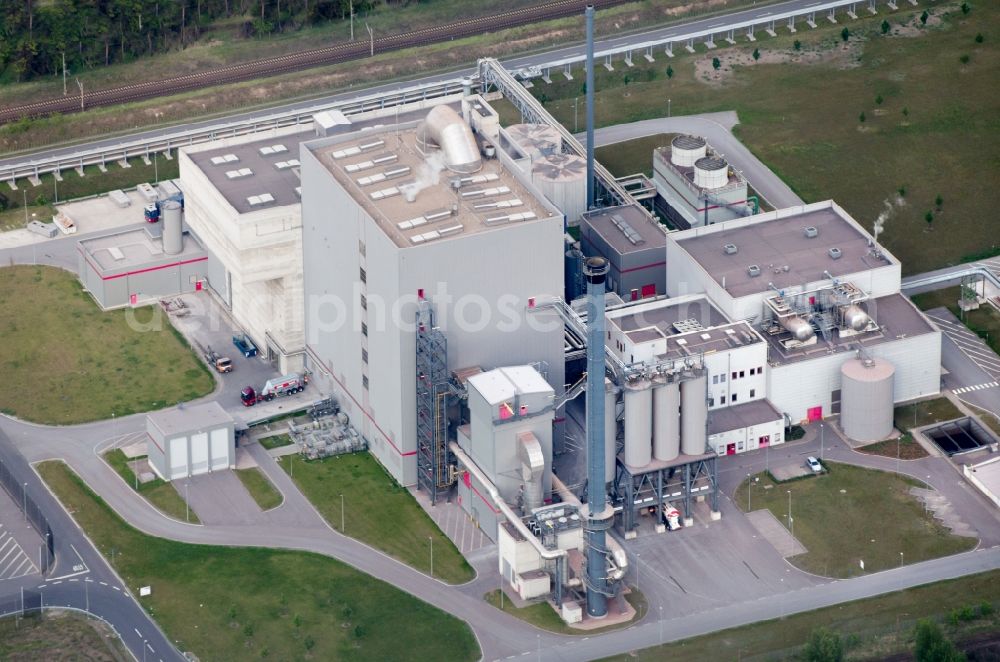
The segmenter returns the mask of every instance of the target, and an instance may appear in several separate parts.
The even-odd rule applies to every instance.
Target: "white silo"
[[[696,378],[682,382],[680,387],[681,399],[681,452],[686,455],[700,455],[705,453],[707,433],[706,377],[703,375]]]
[[[616,410],[617,396],[613,383],[606,379],[605,408],[605,482],[609,483],[614,480],[616,467],[616,441],[617,429]]]
[[[649,382],[644,380],[626,383],[624,394],[625,412],[624,410],[625,431],[624,462],[631,467],[642,467],[650,463],[652,456],[651,436],[652,432],[652,392]]]
[[[861,359],[855,358],[844,363],[841,368],[841,426],[847,436],[856,441],[874,442],[888,437],[893,429],[894,395],[893,387],[895,368],[891,363],[883,359]]]
[[[679,383],[665,383],[655,387],[653,393],[653,456],[658,460],[668,461],[676,458],[680,450],[680,396]]]
[[[180,203],[173,200],[168,200],[161,205],[163,227],[162,228],[162,242],[164,254],[175,255],[181,253],[183,249],[182,224],[182,212]]]
[[[532,167],[532,181],[545,197],[565,214],[568,222],[573,223],[586,211],[587,191],[586,174],[587,170],[586,161],[583,157],[567,154],[553,154],[537,160]]]
[[[724,187],[728,182],[728,174],[729,168],[728,164],[724,159],[715,156],[698,158],[694,165],[694,184],[699,187],[705,189],[712,189]]]
[[[547,124],[515,124],[506,129],[507,134],[511,141],[517,145],[533,162],[546,156],[560,153],[562,149],[562,136],[557,128]]]
[[[693,167],[696,161],[701,158],[706,156],[707,152],[707,145],[705,140],[699,137],[687,135],[678,135],[671,142],[671,153],[670,160],[674,165],[684,167]]]

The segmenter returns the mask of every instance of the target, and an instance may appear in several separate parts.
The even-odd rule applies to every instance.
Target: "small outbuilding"
[[[197,405],[154,412],[147,415],[148,451],[149,465],[160,478],[167,481],[233,468],[235,464],[234,420],[217,402],[210,402]]]

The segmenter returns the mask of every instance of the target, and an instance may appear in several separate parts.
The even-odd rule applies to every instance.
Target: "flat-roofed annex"
[[[497,159],[485,159],[481,170],[472,174],[460,174],[441,169],[427,159],[418,146],[416,131],[417,122],[367,131],[349,137],[307,146],[352,198],[371,216],[386,235],[402,248],[417,246],[424,243],[498,229],[517,224],[552,221],[557,216],[549,205],[536,197],[520,180]],[[461,180],[459,189],[452,186],[455,179]]]

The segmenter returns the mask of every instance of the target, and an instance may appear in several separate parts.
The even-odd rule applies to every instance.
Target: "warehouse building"
[[[233,418],[215,401],[207,403],[153,412],[147,415],[148,455],[149,465],[161,479],[168,481],[234,468],[236,462]]]
[[[562,254],[563,214],[540,194],[529,178],[489,137],[498,133],[497,115],[477,96],[465,101],[462,116],[447,105],[434,106],[424,119],[305,143],[302,150],[304,280],[307,363],[321,392],[335,394],[368,440],[373,453],[404,486],[417,483],[418,451],[433,443],[428,439],[418,448],[418,407],[424,412],[421,425],[438,417],[424,398],[427,389],[440,389],[450,370],[473,365],[489,369],[499,365],[536,364],[557,393],[563,388],[563,328],[554,312],[527,313],[534,299],[562,295],[563,265],[551,256]],[[442,449],[441,430],[436,430],[435,448]],[[424,366],[418,371],[418,346]]]

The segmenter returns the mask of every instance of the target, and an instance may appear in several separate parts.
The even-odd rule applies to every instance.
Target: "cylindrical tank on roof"
[[[680,392],[678,383],[665,383],[655,387],[653,393],[653,455],[655,459],[665,461],[674,460],[680,452]]]
[[[616,436],[617,432],[616,409],[617,395],[612,384],[606,380],[605,407],[605,482],[609,483],[614,480],[616,467]]]
[[[562,136],[557,128],[547,124],[515,124],[506,129],[508,137],[533,161],[546,156],[560,153],[562,149]]]
[[[846,307],[843,312],[843,319],[846,326],[855,331],[862,331],[867,327],[869,319],[868,315],[861,307],[856,304],[851,304]]]
[[[795,315],[791,315],[779,319],[780,324],[788,331],[789,331],[796,340],[804,342],[814,337],[815,332],[811,324],[801,317]]]
[[[161,204],[162,216],[162,244],[164,252],[169,255],[175,255],[183,251],[182,224],[182,212],[180,203],[178,201],[170,200]]]
[[[728,175],[729,167],[727,162],[723,158],[712,156],[713,157],[705,156],[697,160],[694,165],[694,184],[699,187],[705,189],[713,189],[725,186],[728,182]]]
[[[652,432],[652,392],[649,382],[644,380],[639,380],[626,384],[624,394],[625,409],[624,414],[625,441],[624,450],[624,459],[626,464],[632,467],[642,467],[650,463],[652,456],[651,436]]]
[[[891,363],[883,359],[855,359],[847,360],[841,367],[841,424],[845,434],[856,441],[877,441],[889,437],[893,428],[894,396],[893,386],[895,369]]]
[[[701,158],[706,156],[707,150],[706,141],[702,138],[688,135],[678,135],[671,142],[671,162],[675,165],[683,167],[693,167],[696,161]]]
[[[586,180],[586,160],[579,156],[567,154],[552,154],[536,161],[532,167],[532,182],[550,202],[563,212],[570,223],[575,223],[586,210],[587,185]]]
[[[700,455],[705,453],[707,437],[707,422],[706,379],[703,375],[696,378],[682,382],[680,386],[681,408],[681,453],[688,455]]]

